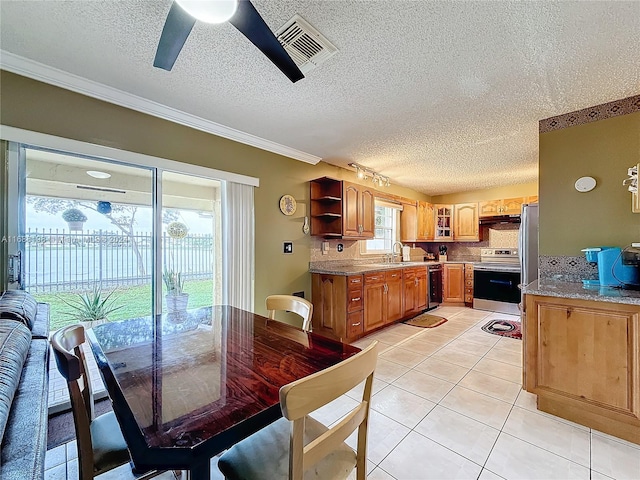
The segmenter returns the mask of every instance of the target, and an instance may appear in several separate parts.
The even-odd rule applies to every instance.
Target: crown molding
[[[84,95],[166,120],[244,144],[314,165],[321,161],[320,157],[243,132],[161,104],[49,66],[14,54],[0,49],[0,69],[4,70]]]

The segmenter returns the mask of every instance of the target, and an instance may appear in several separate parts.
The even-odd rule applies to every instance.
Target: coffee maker
[[[583,280],[584,286],[601,286],[625,288],[636,288],[640,287],[640,248],[628,247],[623,251],[620,247],[591,247],[582,250],[588,262],[597,264],[598,268],[598,280]]]

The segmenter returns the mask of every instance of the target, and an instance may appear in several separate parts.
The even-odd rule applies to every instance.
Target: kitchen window
[[[375,199],[375,230],[373,239],[360,242],[361,250],[361,254],[381,254],[392,253],[392,247],[394,243],[399,237],[399,218],[401,206],[387,201]]]

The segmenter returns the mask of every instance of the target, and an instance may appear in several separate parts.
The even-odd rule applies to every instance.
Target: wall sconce
[[[347,165],[355,169],[357,178],[364,180],[371,179],[374,184],[379,187],[387,187],[391,185],[389,178],[376,172],[355,163],[350,163]]]

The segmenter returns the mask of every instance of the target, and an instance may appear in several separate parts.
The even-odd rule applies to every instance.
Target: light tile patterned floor
[[[535,396],[521,390],[521,341],[484,333],[480,327],[493,318],[517,318],[512,316],[463,308],[442,307],[433,312],[449,319],[447,323],[433,329],[424,329],[398,324],[356,342],[357,346],[365,346],[374,338],[381,342],[381,354],[375,378],[370,420],[368,463],[369,479],[425,480],[432,479],[477,479],[481,480],[508,479],[640,479],[640,446],[535,410]],[[47,453],[47,480],[77,480],[75,441]],[[327,425],[335,422],[353,406],[362,391],[361,385],[312,415]],[[108,479],[132,478],[128,466],[99,478]],[[221,479],[213,461],[212,479]],[[354,436],[347,440],[353,447]]]

